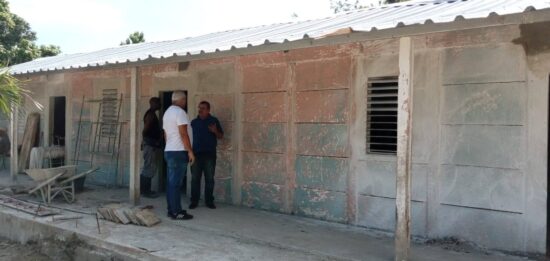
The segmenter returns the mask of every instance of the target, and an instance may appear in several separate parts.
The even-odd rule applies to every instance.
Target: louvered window
[[[398,77],[385,77],[383,78],[375,78],[369,79],[367,98],[367,147],[367,153],[372,154],[395,154],[397,149],[397,113],[398,91]]]

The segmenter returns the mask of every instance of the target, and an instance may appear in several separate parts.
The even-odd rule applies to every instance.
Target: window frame
[[[397,125],[398,91],[398,76],[388,76],[384,77],[370,77],[367,82],[366,99],[366,133],[365,151],[367,155],[396,155],[397,151]],[[375,117],[378,120],[374,121]]]

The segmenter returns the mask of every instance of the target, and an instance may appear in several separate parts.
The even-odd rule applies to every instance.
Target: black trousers
[[[191,167],[192,178],[191,183],[191,203],[198,203],[200,198],[201,184],[201,180],[204,173],[205,185],[204,195],[206,204],[213,203],[214,200],[213,193],[215,183],[214,179],[216,163],[216,152],[199,152],[195,154],[196,160],[194,164]]]

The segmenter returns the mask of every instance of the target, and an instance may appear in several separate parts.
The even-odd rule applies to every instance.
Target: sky
[[[37,33],[37,44],[52,44],[60,46],[63,53],[79,53],[117,46],[133,31],[143,31],[147,42],[179,39],[221,31],[274,23],[322,18],[333,15],[330,5],[330,0],[46,0],[9,0],[11,11],[20,16],[30,23],[32,29]],[[377,0],[362,0],[363,5],[378,2]],[[299,17],[293,19],[293,13]]]

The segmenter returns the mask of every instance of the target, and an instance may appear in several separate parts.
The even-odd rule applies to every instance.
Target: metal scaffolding
[[[105,185],[121,185],[122,181],[119,177],[119,162],[121,138],[121,131],[123,122],[120,121],[120,115],[122,104],[123,95],[121,94],[117,97],[117,89],[104,89],[102,98],[98,99],[87,99],[83,95],[77,130],[74,151],[73,161],[75,165],[89,165],[89,167],[99,167],[98,174],[108,178],[112,176],[113,180]],[[97,105],[97,112],[95,118],[92,118],[92,108]],[[85,107],[89,110],[89,119],[84,119]],[[104,163],[109,161],[109,165]],[[102,159],[106,160],[100,161]]]

